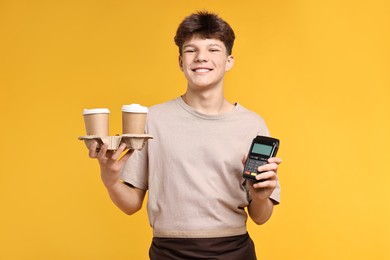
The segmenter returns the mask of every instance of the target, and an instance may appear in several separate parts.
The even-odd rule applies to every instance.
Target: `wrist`
[[[257,204],[261,205],[265,205],[269,203],[270,201],[271,203],[271,199],[268,197],[264,197],[266,198],[260,197],[260,198],[256,196],[251,196],[252,202],[252,203],[255,202]]]
[[[115,189],[118,185],[121,185],[121,183],[120,179],[112,180],[106,180],[102,178],[103,183],[106,189],[109,190]]]
[[[248,211],[251,218],[255,223],[259,225],[263,224],[268,221],[268,220],[271,216],[273,211],[273,204],[270,198],[265,198],[267,199],[252,199],[252,200],[248,207]]]

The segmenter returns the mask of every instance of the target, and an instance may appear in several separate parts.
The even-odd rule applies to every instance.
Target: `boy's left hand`
[[[277,173],[278,169],[278,165],[282,163],[281,159],[277,157],[273,157],[268,160],[269,163],[258,167],[258,171],[262,173],[257,175],[256,178],[259,182],[253,183],[255,182],[249,182],[250,192],[252,199],[263,200],[268,199],[271,195],[277,185],[278,179]]]

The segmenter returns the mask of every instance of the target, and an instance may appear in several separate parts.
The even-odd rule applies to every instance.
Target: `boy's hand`
[[[121,170],[128,159],[132,154],[134,150],[129,150],[120,158],[119,158],[122,153],[126,150],[126,144],[122,143],[116,151],[107,150],[108,146],[107,144],[103,144],[98,152],[97,149],[98,143],[94,142],[90,147],[89,152],[89,157],[97,159],[99,163],[101,172],[101,177],[103,182],[106,187],[113,185],[119,181],[119,177]]]
[[[269,198],[276,187],[278,179],[277,173],[278,165],[282,163],[281,159],[277,157],[273,157],[267,160],[269,163],[261,166],[257,169],[261,173],[256,176],[256,179],[261,182],[250,182],[249,186],[250,188],[250,192],[252,199],[264,200]],[[246,160],[246,156],[242,162],[245,163]]]

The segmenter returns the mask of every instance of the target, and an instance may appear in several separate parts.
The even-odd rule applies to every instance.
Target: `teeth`
[[[202,73],[200,72],[207,72],[211,70],[209,69],[197,69],[194,71]]]

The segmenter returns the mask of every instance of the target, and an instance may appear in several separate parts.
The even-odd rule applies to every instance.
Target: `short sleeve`
[[[277,185],[274,190],[270,197],[270,198],[273,202],[276,205],[280,203],[280,192],[281,190],[279,181],[278,180]]]
[[[124,166],[120,175],[121,180],[132,185],[137,188],[144,190],[148,190],[148,144],[146,143],[142,150],[135,150]]]

